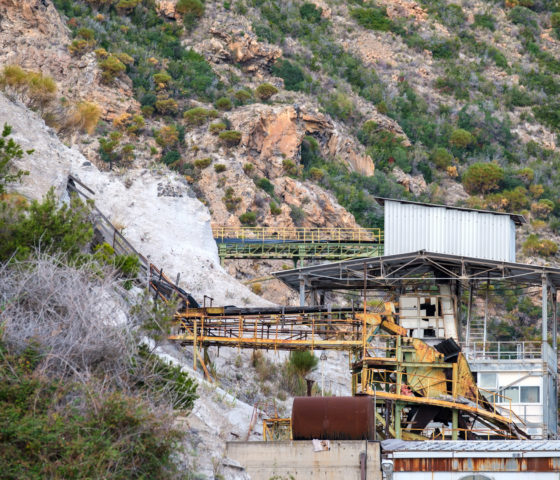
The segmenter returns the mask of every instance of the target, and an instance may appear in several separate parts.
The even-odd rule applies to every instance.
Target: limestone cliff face
[[[139,111],[139,104],[133,99],[130,81],[120,80],[116,87],[109,87],[101,84],[101,74],[94,54],[90,53],[80,58],[72,57],[68,49],[70,42],[69,30],[50,0],[0,0],[0,66],[14,64],[30,70],[37,70],[50,75],[57,81],[60,96],[75,101],[86,100],[97,104],[102,107],[104,118],[111,119],[125,111]]]

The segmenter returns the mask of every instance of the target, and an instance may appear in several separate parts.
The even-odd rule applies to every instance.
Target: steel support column
[[[541,304],[542,310],[542,342],[544,343],[548,341],[548,283],[548,279],[547,275],[543,275],[542,278],[542,306]]]

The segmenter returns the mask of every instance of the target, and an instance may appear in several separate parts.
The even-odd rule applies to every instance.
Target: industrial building
[[[558,478],[560,472],[557,418],[557,292],[560,285],[560,269],[516,263],[516,228],[525,222],[523,216],[381,198],[377,200],[385,207],[384,231],[368,241],[376,246],[368,256],[274,272],[274,276],[299,293],[300,306],[275,309],[187,309],[177,315],[177,328],[170,338],[197,348],[208,345],[227,345],[242,348],[287,349],[336,349],[349,351],[353,397],[312,398],[308,404],[295,398],[291,419],[271,419],[266,428],[288,428],[292,439],[278,442],[229,444],[228,451],[256,478],[314,478],[404,478],[404,474],[420,479],[444,478],[466,480],[525,478],[528,472],[538,472],[538,478]],[[540,292],[541,330],[539,339],[512,339],[508,341],[492,341],[489,293],[505,288],[522,292]],[[355,298],[351,306],[340,307],[332,302],[342,293]],[[267,239],[267,248],[277,240]],[[321,245],[324,239],[310,240]]]

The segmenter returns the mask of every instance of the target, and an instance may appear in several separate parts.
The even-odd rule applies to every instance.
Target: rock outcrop
[[[257,154],[262,161],[277,157],[299,160],[301,144],[306,135],[311,135],[318,140],[324,158],[336,158],[347,164],[350,170],[366,175],[372,175],[374,171],[374,164],[370,157],[365,154],[364,148],[351,137],[340,124],[333,122],[326,116],[307,106],[270,106],[259,104],[255,104],[236,110],[229,118],[235,128],[243,133],[242,146],[246,148],[248,157],[253,160]]]
[[[70,38],[68,29],[50,0],[0,0],[0,66],[14,64],[30,70],[40,71],[53,77],[58,83],[60,95],[74,101],[86,100],[102,106],[104,118],[111,119],[125,111],[139,111],[139,103],[132,98],[131,82],[126,79],[120,80],[115,87],[109,87],[101,83],[101,74],[94,54],[90,53],[78,58],[71,55],[68,49]]]
[[[219,25],[215,25],[209,29],[211,37],[202,41],[195,46],[195,49],[206,56],[209,60],[215,63],[234,63],[238,64],[246,71],[251,73],[268,74],[271,67],[282,54],[282,50],[279,47],[258,41],[256,36],[253,32],[238,28],[228,32],[224,31],[223,26]]]

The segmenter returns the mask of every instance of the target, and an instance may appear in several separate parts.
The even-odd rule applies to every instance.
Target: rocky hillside
[[[523,213],[532,221],[523,239],[523,254],[545,258],[556,255],[556,232],[560,229],[556,145],[560,63],[558,59],[560,16],[553,1],[533,0],[499,2],[384,0],[367,2],[240,0],[232,2],[176,0],[0,0],[0,63],[53,77],[57,89],[39,102],[9,74],[1,82],[6,93],[41,111],[46,121],[97,166],[123,173],[127,169],[165,164],[183,176],[210,211],[214,222],[227,225],[380,226],[382,222],[373,195],[406,197]],[[61,120],[60,110],[79,115],[73,123]]]

